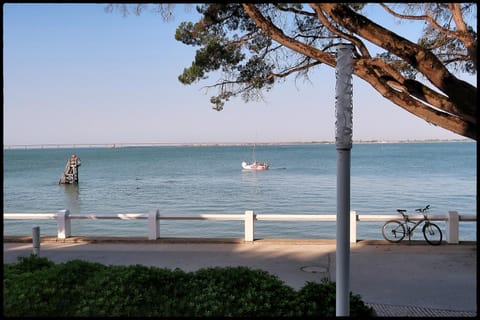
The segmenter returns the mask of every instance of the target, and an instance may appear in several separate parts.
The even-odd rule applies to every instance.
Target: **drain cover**
[[[302,271],[312,273],[324,273],[328,272],[327,268],[319,266],[305,266],[300,268]]]

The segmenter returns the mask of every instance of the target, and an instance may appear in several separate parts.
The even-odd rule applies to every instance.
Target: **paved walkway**
[[[378,316],[431,317],[447,316],[464,317],[473,317],[477,315],[477,250],[476,241],[454,245],[431,246],[422,242],[408,242],[392,245],[382,241],[360,241],[350,247],[350,291],[361,296],[363,301],[375,309]],[[161,239],[154,241],[135,239],[104,239],[70,238],[63,242],[59,242],[54,238],[42,238],[40,255],[56,262],[63,262],[74,259],[79,259],[115,265],[125,265],[138,264],[194,271],[200,268],[219,266],[247,266],[252,268],[266,270],[282,279],[287,284],[296,289],[300,288],[308,281],[320,281],[325,277],[335,282],[336,274],[336,249],[334,240],[297,240],[287,239],[257,240],[250,244],[238,239]],[[32,253],[31,238],[4,238],[4,262],[15,262],[18,256],[24,256]]]

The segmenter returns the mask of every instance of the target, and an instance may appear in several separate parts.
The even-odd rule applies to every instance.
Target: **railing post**
[[[446,240],[448,244],[458,244],[459,242],[459,216],[457,211],[449,211],[448,213],[448,217],[446,225]]]
[[[254,213],[252,210],[249,210],[245,211],[245,241],[252,242],[253,242],[254,238]]]
[[[157,210],[149,212],[148,217],[148,239],[151,240],[155,240],[159,238],[160,234],[160,230],[158,218],[159,213],[159,209],[157,209]]]
[[[69,215],[70,213],[68,209],[64,210],[61,210],[57,212],[57,237],[60,239],[65,239],[71,236],[71,220],[69,219]]]
[[[356,243],[357,241],[357,216],[356,211],[352,211],[354,210],[350,211],[350,243]]]
[[[36,255],[40,255],[40,227],[38,226],[32,228],[32,238],[33,254]]]

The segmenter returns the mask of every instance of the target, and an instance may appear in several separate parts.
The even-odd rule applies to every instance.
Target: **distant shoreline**
[[[58,144],[18,144],[4,145],[2,149],[51,149],[74,148],[113,148],[136,147],[151,147],[174,146],[182,147],[213,146],[241,146],[262,145],[298,145],[321,144],[335,144],[335,141],[310,141],[306,142],[300,141],[285,141],[283,142],[220,142],[216,143],[212,142],[200,143],[191,142],[189,143],[94,143],[90,144],[86,143]],[[476,142],[473,140],[465,138],[466,139],[436,139],[414,140],[359,140],[353,141],[353,144],[387,144],[410,143],[428,143],[451,142]]]

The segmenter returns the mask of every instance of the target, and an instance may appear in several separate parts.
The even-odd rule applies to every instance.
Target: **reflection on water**
[[[258,175],[257,177],[258,172],[256,171],[245,170],[241,170],[241,180],[246,183],[254,185],[258,185]]]
[[[259,193],[260,187],[260,185],[259,174],[265,174],[265,172],[261,172],[245,170],[241,170],[241,180],[244,185],[247,189],[254,190],[256,194],[258,191]]]
[[[264,200],[265,193],[268,188],[268,178],[270,175],[268,171],[257,171],[241,170],[241,181],[239,193],[236,197],[239,203],[240,207],[245,207],[254,208],[258,207],[259,202],[263,202]]]
[[[66,209],[67,207],[71,213],[80,213],[79,196],[80,193],[78,184],[60,184],[59,186],[63,188],[65,196]]]

